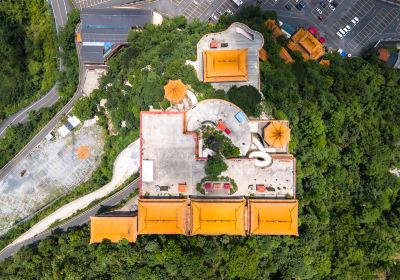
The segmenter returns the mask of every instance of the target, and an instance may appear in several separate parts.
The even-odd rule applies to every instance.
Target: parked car
[[[308,29],[309,32],[313,35],[315,35],[318,31],[316,27],[312,26],[311,25]]]
[[[290,11],[291,9],[291,5],[287,4],[286,3],[285,8]]]
[[[331,4],[336,8],[339,4],[337,3],[339,2],[334,1],[333,0]]]
[[[342,57],[346,57],[349,55],[342,49],[338,49],[338,51]]]
[[[296,6],[296,7],[298,10],[302,10],[305,9],[306,5],[307,4],[303,1],[300,1]]]
[[[341,39],[343,38],[343,36],[339,31],[335,34]]]
[[[347,34],[346,33],[343,29],[339,29],[339,32],[343,35]]]
[[[349,25],[347,25],[342,29],[346,31],[346,33],[350,31],[351,29]]]
[[[316,8],[316,10],[321,16],[322,14],[322,10],[320,8]]]
[[[335,7],[331,4],[329,4],[329,8],[333,11],[335,11]]]
[[[319,15],[321,16],[318,16],[318,18],[321,22],[325,20],[325,17],[323,15]]]
[[[320,37],[319,40],[319,42],[323,44],[324,42],[325,44],[326,40],[324,37]]]
[[[320,3],[321,7],[325,8],[326,7],[326,3],[324,1],[320,1]]]

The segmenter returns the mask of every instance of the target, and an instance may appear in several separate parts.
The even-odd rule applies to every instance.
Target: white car
[[[337,32],[336,34],[341,40],[343,37],[343,35],[339,32]]]
[[[322,10],[320,8],[316,8],[316,10],[321,16],[322,14]]]
[[[350,31],[351,29],[349,25],[347,25],[343,28],[346,32],[346,33]]]
[[[339,32],[343,35],[347,34],[346,33],[343,29],[339,29]]]
[[[329,8],[333,11],[335,11],[335,7],[331,4],[329,4]]]

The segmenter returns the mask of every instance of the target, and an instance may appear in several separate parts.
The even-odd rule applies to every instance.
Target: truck
[[[232,0],[237,6],[241,6],[243,3],[243,1],[241,0]]]

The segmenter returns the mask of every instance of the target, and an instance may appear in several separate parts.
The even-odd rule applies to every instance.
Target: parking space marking
[[[349,24],[354,17],[358,17],[360,19],[370,12],[375,5],[371,0],[358,0],[334,25],[335,32],[340,29]]]
[[[356,49],[363,43],[375,35],[379,32],[383,32],[400,14],[400,11],[397,9],[393,9],[389,10],[385,9],[381,9],[368,24],[364,26],[362,30],[351,40],[347,44],[348,47],[352,49]]]
[[[183,15],[190,19],[200,18],[201,15],[210,7],[211,3],[207,0],[199,0],[195,1],[192,1],[189,6],[186,7],[183,12]]]
[[[81,9],[84,8],[93,7],[100,4],[106,3],[112,1],[110,0],[73,0],[77,6]]]
[[[172,0],[172,2],[175,6],[179,6],[184,0]]]

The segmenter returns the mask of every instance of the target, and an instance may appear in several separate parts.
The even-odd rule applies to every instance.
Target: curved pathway
[[[36,235],[48,229],[51,225],[57,221],[61,221],[69,217],[78,211],[85,208],[94,201],[102,198],[112,193],[115,189],[126,181],[132,175],[139,170],[139,140],[132,143],[119,154],[114,163],[112,180],[107,184],[99,189],[91,193],[81,197],[61,207],[51,214],[40,221],[11,243],[9,246],[17,244],[35,236]]]

